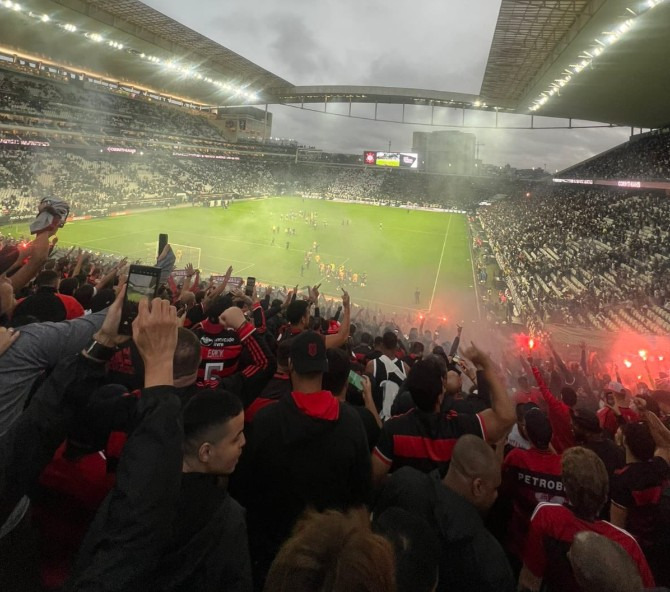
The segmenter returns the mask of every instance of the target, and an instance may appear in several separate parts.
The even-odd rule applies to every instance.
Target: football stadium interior
[[[0,452],[0,588],[10,590],[86,590],[112,581],[114,590],[340,590],[299,585],[299,545],[320,552],[308,529],[348,528],[368,548],[375,546],[367,515],[314,513],[288,538],[303,508],[346,510],[357,505],[417,514],[407,499],[430,486],[395,470],[409,466],[418,474],[440,469],[444,484],[468,509],[446,500],[445,513],[489,509],[481,484],[460,490],[489,459],[490,447],[457,452],[459,436],[474,433],[504,455],[501,493],[481,534],[462,533],[435,509],[420,517],[439,524],[435,566],[430,553],[396,549],[390,573],[372,554],[359,590],[621,590],[583,566],[609,561],[615,552],[576,534],[586,530],[623,548],[638,589],[670,585],[668,508],[670,468],[670,209],[670,0],[501,0],[479,92],[357,84],[296,85],[139,0],[0,0]],[[257,411],[260,426],[281,394],[315,426],[349,416],[327,398],[317,410],[301,399],[315,374],[325,377],[311,393],[343,389],[342,401],[368,415],[365,490],[357,466],[341,469],[342,458],[305,455],[314,435],[291,442],[289,427],[265,425],[276,449],[249,427]],[[184,406],[179,425],[184,439],[171,458],[188,473],[231,477],[230,491],[248,511],[248,521],[227,490],[175,481],[165,464],[127,482],[131,456],[121,453],[151,428],[151,388],[166,384],[157,368],[173,368],[147,330],[174,355],[174,386]],[[298,117],[331,118],[412,129],[412,146],[367,145],[352,153],[302,139],[276,137],[278,112]],[[493,133],[566,134],[574,158],[562,170],[484,162],[478,129]],[[137,409],[119,411],[110,390],[59,419],[83,370],[67,371],[73,360],[107,361],[107,389],[118,381]],[[574,507],[575,467],[593,459],[608,469],[609,491],[587,521]],[[460,536],[490,538],[488,567],[446,548]],[[603,151],[591,150],[583,134],[623,129],[628,139]],[[245,435],[219,449],[205,438],[225,438],[242,409],[249,442],[236,473]],[[555,533],[540,502],[561,504],[573,534]],[[393,541],[413,537],[402,515],[373,529]],[[177,374],[189,347],[183,332],[198,342],[192,382]],[[139,532],[139,515],[157,519],[158,507],[172,526]],[[607,444],[569,462],[564,451],[596,440]],[[341,441],[326,430],[313,451],[337,449]],[[420,400],[437,376],[439,397],[424,409]],[[295,468],[293,455],[317,476],[308,487]],[[179,344],[168,344],[167,317],[175,312]],[[149,311],[131,302],[131,295],[160,297]],[[270,504],[265,486],[277,478],[285,488]],[[560,539],[561,558],[534,540]],[[142,452],[151,463],[167,428]],[[410,574],[440,573],[423,589]],[[350,534],[326,552],[343,558]],[[522,451],[554,459],[525,461],[513,455]],[[232,399],[207,400],[208,385]],[[343,364],[350,378],[325,378]],[[99,550],[112,543],[122,549],[113,558]],[[36,418],[48,410],[58,419],[41,425]],[[157,505],[133,501],[140,491]],[[198,491],[209,497],[195,513]]]

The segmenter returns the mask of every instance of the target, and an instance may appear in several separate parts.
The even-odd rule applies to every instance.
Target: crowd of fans
[[[670,179],[670,131],[666,129],[653,131],[643,135],[632,138],[629,142],[563,171],[560,176],[566,178],[591,179],[604,179],[664,181]]]
[[[478,218],[490,243],[481,247],[490,250],[498,259],[506,280],[511,287],[520,313],[538,323],[555,322],[613,330],[628,330],[666,334],[670,328],[670,203],[664,194],[603,189],[563,188],[501,200],[478,211]]]
[[[0,250],[0,586],[7,590],[214,590],[422,592],[439,591],[637,591],[670,584],[667,556],[670,549],[670,382],[664,373],[630,389],[583,345],[580,360],[565,361],[554,345],[498,356],[479,349],[459,327],[407,327],[356,310],[345,291],[339,303],[325,300],[317,287],[279,292],[271,287],[231,286],[232,266],[220,282],[207,281],[189,264],[178,274],[169,244],[155,261],[161,278],[154,294],[133,305],[126,292],[134,281],[126,261],[58,248],[57,232],[69,204],[54,199],[43,201],[31,228],[35,238],[28,246],[4,241]],[[493,209],[485,222],[494,227]],[[125,332],[127,314],[135,317]]]

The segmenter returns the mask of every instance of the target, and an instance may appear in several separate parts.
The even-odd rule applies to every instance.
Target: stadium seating
[[[569,188],[522,198],[502,200],[479,211],[479,219],[490,241],[491,249],[501,264],[507,281],[519,294],[519,305],[526,317],[541,323],[548,321],[643,333],[667,333],[670,328],[670,244],[668,229],[670,222],[670,205],[664,195],[651,193],[640,194],[609,190]]]
[[[628,142],[563,171],[558,176],[565,178],[599,179],[646,180],[666,180],[670,178],[670,132],[666,129],[652,132],[634,137]]]

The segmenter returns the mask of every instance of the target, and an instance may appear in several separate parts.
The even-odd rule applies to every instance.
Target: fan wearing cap
[[[506,550],[514,556],[520,557],[532,514],[539,502],[551,502],[562,504],[565,500],[561,475],[561,457],[549,449],[553,434],[551,425],[546,415],[538,408],[532,408],[524,414],[524,431],[531,445],[530,449],[515,448],[508,453],[503,462],[503,475],[501,497],[507,497],[512,503],[512,514],[507,532]],[[520,570],[520,559],[516,565]]]
[[[293,391],[273,404],[260,409],[256,414],[245,454],[247,458],[243,481],[239,484],[242,502],[248,510],[251,551],[258,568],[256,575],[257,582],[262,582],[271,562],[283,541],[288,537],[297,519],[308,506],[320,511],[331,508],[345,509],[367,503],[370,491],[370,455],[364,426],[356,411],[322,388],[323,374],[329,369],[324,338],[314,331],[304,331],[291,340],[288,365]]]
[[[626,390],[620,382],[609,382],[603,390],[604,406],[597,412],[601,427],[613,437],[616,433],[619,426],[629,422],[634,422],[639,421],[639,415],[629,408],[627,401]]]

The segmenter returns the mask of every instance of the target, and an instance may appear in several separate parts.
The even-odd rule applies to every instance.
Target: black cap
[[[572,420],[574,424],[580,427],[584,430],[593,433],[601,433],[601,427],[596,413],[586,408],[576,408],[571,411]]]
[[[552,427],[546,415],[539,409],[534,408],[527,411],[524,418],[526,432],[530,440],[537,448],[544,449],[548,448],[553,435]]]
[[[328,371],[328,362],[324,337],[313,331],[303,331],[292,340],[289,356],[290,361],[295,372],[299,374],[317,373],[318,372],[323,373]]]

